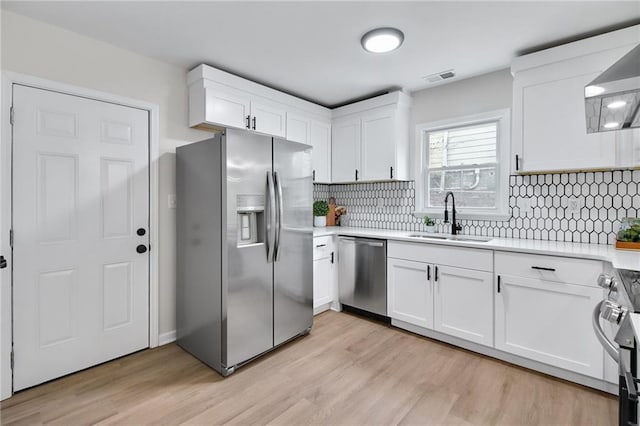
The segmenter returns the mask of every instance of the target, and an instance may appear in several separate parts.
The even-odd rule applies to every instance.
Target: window
[[[508,109],[433,123],[417,125],[419,150],[418,167],[419,176],[416,183],[417,195],[416,214],[421,215],[441,216],[444,210],[444,200],[446,193],[450,191],[454,193],[458,217],[472,219],[504,219],[508,217],[508,193],[509,113]]]

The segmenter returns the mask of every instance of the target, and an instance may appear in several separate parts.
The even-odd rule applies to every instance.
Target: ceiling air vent
[[[455,75],[454,71],[455,70],[452,69],[448,70],[433,74],[423,77],[426,81],[430,83],[434,83],[447,79],[453,78]]]

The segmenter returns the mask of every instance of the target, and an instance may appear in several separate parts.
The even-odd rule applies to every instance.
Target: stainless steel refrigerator
[[[178,148],[176,157],[177,211],[177,341],[180,346],[226,377],[239,366],[291,339],[309,332],[313,322],[312,219],[312,181],[311,146],[238,130],[228,129],[211,139]]]

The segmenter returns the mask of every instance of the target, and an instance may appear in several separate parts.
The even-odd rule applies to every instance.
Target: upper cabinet
[[[332,135],[332,183],[343,182],[386,180],[406,180],[408,176],[408,159],[409,111],[411,104],[411,97],[401,92],[395,92],[349,105],[333,110]]]
[[[517,58],[510,67],[514,77],[513,96],[512,147],[512,171],[519,173],[600,169],[640,166],[640,156],[636,154],[640,145],[640,131],[630,130],[587,134],[586,129],[584,94],[585,86],[637,44],[640,25],[549,49]]]
[[[331,152],[330,133],[331,110],[206,65],[200,65],[188,73],[187,80],[189,87],[189,123],[191,127],[205,128],[217,130],[229,127],[243,129],[311,145],[314,147],[313,153],[314,175],[316,181],[330,183]]]

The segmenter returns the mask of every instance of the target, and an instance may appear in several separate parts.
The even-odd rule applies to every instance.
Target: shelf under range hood
[[[640,127],[640,43],[585,87],[585,106],[587,133],[592,133]]]

